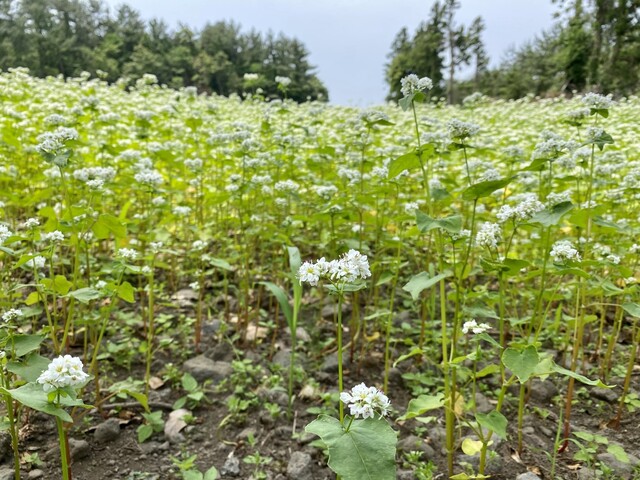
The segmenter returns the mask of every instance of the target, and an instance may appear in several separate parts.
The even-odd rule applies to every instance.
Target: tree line
[[[328,99],[327,89],[315,74],[308,60],[309,52],[300,40],[271,32],[265,34],[252,30],[245,32],[234,22],[207,23],[199,32],[182,23],[174,30],[161,20],[144,21],[138,12],[129,6],[121,5],[112,13],[101,0],[0,0],[0,66],[3,70],[18,66],[28,67],[34,76],[61,75],[68,77],[79,76],[84,70],[110,81],[128,77],[132,82],[146,73],[156,74],[159,82],[172,87],[195,86],[201,91],[227,95],[249,91],[269,97],[286,96],[295,100]],[[292,81],[284,88],[275,77],[287,77]]]
[[[485,26],[482,18],[478,17],[469,25],[460,25],[454,15],[460,7],[460,0],[439,0],[434,3],[426,20],[421,23],[412,36],[405,27],[397,35],[392,45],[385,71],[389,90],[388,99],[394,100],[400,97],[400,78],[410,73],[431,77],[435,85],[430,95],[438,97],[445,96],[449,102],[455,102],[476,91],[498,98],[519,98],[528,94],[551,96],[590,91],[627,95],[637,93],[640,86],[640,0],[554,0],[557,9],[552,26],[530,41],[518,47],[511,48],[496,67],[489,68],[489,60],[482,39]],[[463,68],[467,73],[465,78],[459,78]]]

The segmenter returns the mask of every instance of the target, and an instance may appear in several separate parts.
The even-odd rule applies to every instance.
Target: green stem
[[[58,417],[56,417],[56,422],[58,433],[61,459],[62,475],[63,480],[71,480],[71,472],[68,463],[68,456],[67,447],[66,432],[62,420]]]
[[[339,393],[344,392],[343,383],[343,370],[342,337],[342,315],[343,293],[339,291],[338,296],[337,325],[337,341],[338,349],[337,353],[338,357],[338,383]],[[339,412],[340,422],[343,423],[344,419],[344,408],[343,403],[339,400]]]

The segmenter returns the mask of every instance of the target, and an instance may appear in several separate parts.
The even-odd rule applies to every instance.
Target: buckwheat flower
[[[93,191],[101,191],[104,185],[104,180],[100,179],[94,179],[86,182],[86,184],[89,189]]]
[[[452,241],[456,241],[460,239],[469,238],[471,235],[471,231],[468,229],[461,229],[460,232],[451,234]]]
[[[581,99],[582,103],[586,106],[592,109],[606,110],[612,107],[614,103],[610,96],[604,96],[600,94],[590,92],[585,94]]]
[[[65,238],[63,233],[57,230],[47,233],[43,233],[41,236],[42,241],[50,242],[52,243],[56,243],[64,241]]]
[[[19,309],[11,309],[7,311],[2,315],[2,320],[6,323],[16,320],[21,317],[23,316],[23,312]]]
[[[39,219],[35,218],[28,218],[22,225],[22,227],[28,229],[32,229],[40,225]]]
[[[634,254],[640,252],[640,245],[634,243],[630,248],[628,252]]]
[[[205,241],[199,240],[197,240],[192,243],[192,249],[197,251],[200,250],[204,249],[206,246],[207,245]]]
[[[468,321],[463,324],[462,330],[463,334],[467,334],[470,332],[477,335],[485,332],[491,329],[491,326],[485,323],[478,324],[476,320],[472,319],[473,320]]]
[[[606,260],[610,262],[611,263],[616,264],[616,265],[620,263],[621,260],[619,256],[611,254],[607,256],[606,255]]]
[[[189,170],[193,171],[197,171],[203,168],[203,162],[202,160],[198,158],[193,158],[195,159],[185,159],[184,164]]]
[[[165,204],[166,203],[166,199],[162,197],[158,196],[159,197],[154,197],[151,201],[152,205],[157,206],[161,206]]]
[[[172,211],[175,215],[180,216],[188,216],[190,213],[192,209],[190,207],[186,206],[175,206]]]
[[[321,274],[319,270],[316,265],[309,261],[305,261],[300,267],[298,273],[298,278],[301,283],[308,283],[313,286],[317,286]]]
[[[2,224],[0,224],[0,246],[10,237],[14,234],[10,231],[8,227]]]
[[[433,84],[432,80],[428,77],[424,77],[420,78],[415,74],[409,74],[401,79],[401,94],[405,97],[417,92],[422,92],[433,88]]]
[[[29,260],[24,264],[30,268],[41,269],[45,268],[46,261],[45,257],[41,256],[38,255]]]
[[[138,256],[138,252],[134,249],[124,248],[120,248],[117,253],[117,255],[121,258],[125,260],[135,260]]]
[[[373,418],[377,412],[381,418],[387,415],[390,409],[390,401],[386,395],[374,387],[368,387],[362,383],[352,388],[350,392],[346,391],[340,393],[340,400],[348,406],[351,415],[355,418]]]
[[[540,202],[535,194],[525,194],[525,198],[514,208],[515,216],[516,220],[524,221],[528,220],[546,207]]]
[[[150,242],[149,247],[150,245],[151,250],[153,253],[157,253],[161,250],[163,246],[163,242]]]
[[[624,280],[627,285],[632,285],[638,283],[638,279],[634,277],[629,277],[625,279]]]
[[[496,223],[485,222],[480,228],[476,236],[476,243],[480,246],[492,249],[496,249],[501,238],[502,232],[501,226]]]
[[[259,74],[255,73],[246,73],[243,75],[243,79],[246,81],[255,81],[259,79]]]
[[[414,214],[419,208],[419,206],[417,202],[409,202],[404,205],[404,207],[405,213],[410,214]]]
[[[99,290],[103,290],[107,285],[107,282],[103,280],[98,280],[95,285],[95,289]]]
[[[134,179],[139,183],[148,186],[156,186],[162,184],[164,180],[163,176],[156,170],[142,170],[134,175]]]
[[[364,279],[370,277],[371,275],[369,264],[368,260],[366,255],[363,255],[359,252],[357,250],[351,249],[343,256],[343,260],[349,264],[355,269],[357,277]]]
[[[557,193],[553,192],[549,193],[546,199],[547,206],[551,207],[561,203],[571,201],[571,191],[567,190],[562,192]]]
[[[84,384],[89,377],[83,370],[83,366],[82,362],[79,358],[68,355],[64,355],[52,360],[47,369],[41,373],[37,380],[43,387],[44,391],[48,393],[60,389],[68,387],[78,387]]]
[[[447,124],[448,131],[450,136],[457,139],[462,140],[466,138],[471,137],[477,134],[480,130],[480,126],[476,124],[468,122],[464,122],[457,119],[451,119]]]
[[[581,262],[581,257],[577,249],[573,245],[570,241],[566,240],[562,240],[555,242],[549,255],[554,258],[554,262],[559,263],[564,263],[568,261]]]
[[[362,226],[359,224],[355,224],[351,227],[351,231],[354,233],[357,233],[361,231],[362,231]]]
[[[275,78],[275,82],[285,87],[289,86],[292,82],[292,81],[289,77],[283,76],[276,76]]]
[[[141,273],[144,275],[150,275],[152,272],[152,268],[146,265],[141,268]]]

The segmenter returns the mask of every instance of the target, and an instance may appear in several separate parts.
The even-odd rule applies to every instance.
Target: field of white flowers
[[[113,86],[92,77],[36,79],[17,68],[0,76],[0,297],[2,360],[1,376],[7,444],[5,456],[17,478],[38,467],[50,478],[71,478],[69,462],[82,478],[330,478],[331,470],[344,480],[411,478],[514,478],[523,471],[542,478],[640,478],[638,365],[640,164],[638,133],[639,98],[615,99],[592,93],[568,99],[493,100],[474,94],[457,107],[427,100],[429,81],[408,78],[400,104],[365,110],[317,103],[200,95],[194,89],[170,90],[148,75],[129,88],[123,81]],[[114,470],[93,437],[109,417],[120,419],[112,442],[131,440],[136,446],[126,469]],[[56,421],[43,437],[33,436],[33,409]],[[170,453],[139,456],[141,446],[164,439],[171,440]],[[93,463],[73,455],[75,442],[87,437]],[[46,457],[49,440],[57,454]]]

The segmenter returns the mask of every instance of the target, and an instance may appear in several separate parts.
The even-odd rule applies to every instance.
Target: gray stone
[[[598,471],[594,472],[592,469],[588,468],[581,468],[580,470],[576,471],[576,476],[577,480],[597,480],[598,478]]]
[[[337,352],[332,354],[325,357],[321,369],[322,372],[329,373],[333,374],[338,373],[338,359]],[[343,355],[343,368],[346,368],[349,364],[348,355]]]
[[[0,467],[0,480],[14,480],[15,478],[15,472],[13,468],[11,467]]]
[[[614,391],[616,389],[611,389],[596,387],[590,389],[590,393],[594,398],[605,401],[609,403],[616,403],[618,399],[618,393]]]
[[[232,455],[226,459],[224,464],[220,470],[221,476],[229,476],[236,477],[240,475],[240,463],[238,458]]]
[[[558,389],[556,385],[550,380],[548,379],[543,381],[538,380],[534,380],[531,385],[531,398],[534,400],[544,404],[549,404],[556,395],[558,395]]]
[[[541,478],[537,475],[531,472],[524,472],[526,473],[519,474],[516,478],[516,480],[541,480]]]
[[[114,440],[119,437],[120,433],[120,421],[116,418],[110,418],[97,426],[94,432],[94,440],[98,443],[106,443]]]
[[[396,474],[396,480],[414,480],[415,478],[413,471],[409,470],[398,470]]]
[[[224,361],[229,362],[234,359],[234,350],[231,344],[227,342],[221,342],[216,345],[207,352],[207,356],[212,359],[216,361]]]
[[[272,363],[276,364],[284,368],[288,368],[290,364],[290,359],[291,353],[290,349],[282,349],[278,351],[275,354],[272,359]]]
[[[440,426],[436,425],[428,429],[427,435],[433,445],[444,445],[446,437],[446,430]]]
[[[78,440],[70,438],[69,443],[70,455],[72,460],[79,460],[87,457],[91,455],[91,450],[90,446],[88,442],[84,440]]]
[[[0,434],[0,461],[12,455],[11,436],[7,431],[2,431]]]
[[[38,469],[33,469],[35,470],[31,470],[28,474],[28,479],[35,480],[35,479],[39,479],[44,477],[44,473],[42,470]]]
[[[287,478],[291,480],[313,480],[313,474],[314,468],[311,456],[305,452],[295,451],[291,456],[287,468]]]
[[[258,396],[261,400],[276,404],[282,407],[287,407],[289,399],[288,397],[288,393],[282,390],[277,388],[267,389],[262,388],[257,391]]]
[[[191,412],[186,409],[179,409],[171,412],[168,419],[165,423],[164,428],[164,434],[166,439],[171,443],[179,443],[184,441],[184,437],[180,432],[187,426],[187,422],[185,421],[185,417],[191,416]]]
[[[243,441],[247,441],[251,438],[256,439],[257,436],[257,432],[256,428],[252,427],[248,427],[244,429],[236,436],[236,441],[240,442]]]
[[[475,400],[476,408],[479,413],[488,413],[494,410],[493,406],[485,395],[480,392],[475,392]]]
[[[172,296],[172,300],[176,302],[179,307],[184,308],[193,306],[197,302],[199,298],[198,294],[195,290],[191,289],[183,289],[178,291]]]
[[[233,373],[233,369],[230,363],[219,361],[215,361],[203,355],[200,355],[186,361],[183,365],[183,370],[186,372],[191,374],[198,382],[202,382],[206,380],[212,380],[214,385],[219,383]]]
[[[298,326],[296,329],[296,337],[297,343],[306,343],[311,341],[311,337],[307,331],[302,327]],[[288,344],[291,344],[291,339],[290,330],[288,326],[285,330],[286,334],[286,339]]]
[[[411,451],[419,451],[424,453],[421,460],[426,461],[435,457],[435,452],[433,448],[423,439],[417,436],[413,435],[408,436],[403,438],[398,442],[397,448],[403,452],[407,453]]]
[[[626,480],[632,477],[634,466],[638,464],[638,459],[628,454],[630,462],[626,463],[619,461],[613,454],[606,452],[608,453],[602,453],[597,455],[597,459],[601,462],[606,465],[614,471],[617,475]]]

